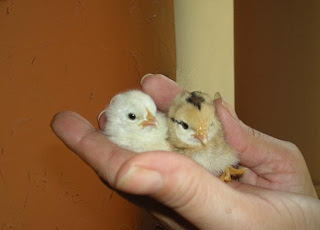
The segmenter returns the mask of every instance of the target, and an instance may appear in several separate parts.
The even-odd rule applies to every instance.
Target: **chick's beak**
[[[205,128],[200,127],[193,136],[199,140],[200,140],[203,145],[207,145],[206,144],[208,140],[207,131]]]
[[[154,126],[158,125],[158,123],[155,117],[151,114],[149,110],[147,110],[147,115],[146,120],[142,121],[139,125],[143,127],[144,128],[148,126]]]

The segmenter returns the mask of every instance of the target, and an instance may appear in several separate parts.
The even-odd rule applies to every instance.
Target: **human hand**
[[[75,152],[95,170],[100,177],[112,187],[129,194],[146,195],[175,211],[199,229],[231,229],[236,227],[240,229],[256,228],[260,229],[273,227],[278,229],[307,228],[318,228],[320,223],[316,216],[320,209],[319,201],[311,196],[316,196],[308,171],[301,153],[291,144],[277,140],[254,131],[238,120],[234,112],[228,104],[219,99],[215,101],[220,119],[225,129],[227,140],[240,154],[241,164],[248,168],[248,172],[243,177],[240,183],[235,182],[227,184],[223,183],[203,168],[188,158],[177,154],[165,152],[150,152],[138,154],[119,148],[100,133],[87,121],[79,115],[71,112],[57,114],[52,123],[52,127],[56,134],[69,148]],[[152,96],[160,110],[165,111],[176,94],[183,90],[173,82],[160,75],[146,77],[142,83],[142,89],[147,93]],[[168,217],[161,215],[162,220],[168,221]]]
[[[240,154],[240,164],[248,168],[244,176],[240,178],[240,182],[253,185],[264,188],[288,192],[292,192],[311,196],[318,198],[315,188],[312,182],[310,174],[303,156],[297,146],[287,141],[283,141],[267,135],[256,130],[248,126],[241,121],[231,106],[221,98],[215,101],[215,103],[218,108],[218,115],[223,125],[225,131],[227,142]]]

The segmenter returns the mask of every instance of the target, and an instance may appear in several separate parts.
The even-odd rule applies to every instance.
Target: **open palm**
[[[70,112],[57,113],[52,123],[53,130],[66,145],[92,167],[103,180],[110,186],[125,194],[145,195],[179,215],[185,220],[191,223],[194,228],[205,229],[304,229],[318,229],[320,224],[317,216],[320,211],[320,203],[316,198],[316,194],[305,162],[300,152],[293,144],[275,139],[250,128],[240,121],[231,107],[220,98],[215,101],[219,117],[225,130],[227,141],[239,152],[241,164],[248,168],[248,172],[241,178],[240,182],[224,183],[212,175],[206,170],[188,158],[175,153],[154,151],[138,154],[120,148],[112,143],[86,120],[76,113]],[[174,82],[161,75],[155,75],[145,78],[142,82],[142,89],[152,97],[160,110],[166,111],[176,94],[183,90]],[[145,207],[149,209],[162,220],[175,228],[181,225],[181,219],[176,219],[166,212],[156,212],[160,209],[151,207],[145,203]],[[135,196],[129,198],[134,200]]]

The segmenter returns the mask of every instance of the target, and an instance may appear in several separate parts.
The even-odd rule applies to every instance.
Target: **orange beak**
[[[203,145],[207,145],[206,144],[208,140],[207,132],[206,128],[200,127],[193,136],[199,140],[200,140]]]
[[[158,123],[155,117],[151,114],[149,110],[147,110],[147,117],[146,117],[147,119],[141,122],[142,123],[138,124],[144,128],[148,126],[154,126],[158,125]]]

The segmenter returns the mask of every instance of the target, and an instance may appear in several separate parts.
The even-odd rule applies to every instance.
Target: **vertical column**
[[[214,95],[215,91],[219,91],[228,102],[234,104],[234,55],[233,22],[233,0],[174,0],[175,11],[177,60],[177,79],[178,83],[188,90],[200,90]]]

